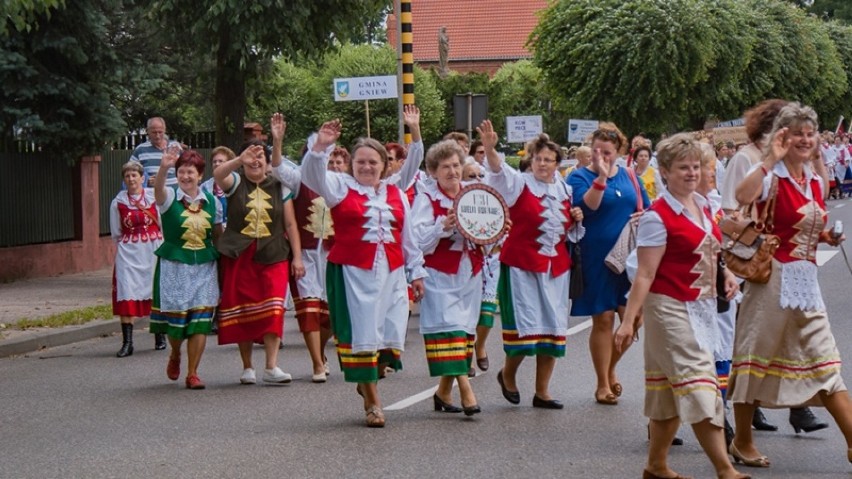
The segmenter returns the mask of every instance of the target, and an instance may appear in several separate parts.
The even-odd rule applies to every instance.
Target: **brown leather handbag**
[[[771,274],[771,262],[775,252],[780,244],[780,239],[775,235],[771,234],[774,229],[773,219],[777,193],[778,179],[774,174],[766,204],[758,220],[754,220],[752,215],[755,208],[754,202],[747,207],[742,218],[726,217],[721,220],[719,225],[722,235],[722,255],[728,269],[737,276],[751,282],[764,284],[768,282]]]

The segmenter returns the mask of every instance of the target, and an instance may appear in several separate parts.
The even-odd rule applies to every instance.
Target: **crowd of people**
[[[152,138],[123,168],[124,187],[111,206],[111,227],[117,246],[113,286],[113,312],[121,318],[123,341],[117,357],[133,355],[133,320],[150,315],[157,350],[172,345],[165,372],[171,381],[180,378],[182,342],[187,341],[186,388],[204,389],[198,370],[209,333],[217,333],[219,344],[239,344],[243,385],[257,382],[252,359],[253,344],[264,346],[264,383],[287,384],[293,379],[277,365],[287,297],[292,296],[296,318],[311,358],[313,383],[325,383],[330,370],[324,349],[332,337],[345,382],[356,383],[368,427],[383,427],[386,421],[377,384],[388,372],[401,369],[412,302],[420,302],[420,328],[430,375],[439,379],[433,402],[435,411],[471,416],[482,412],[469,377],[491,367],[485,344],[498,312],[505,356],[496,378],[507,402],[521,403],[517,373],[525,356],[536,357],[533,408],[563,409],[563,403],[551,395],[550,384],[557,359],[565,355],[569,316],[592,316],[589,351],[597,379],[592,396],[598,404],[615,407],[624,391],[617,373],[618,362],[633,343],[644,337],[645,406],[650,444],[643,478],[683,478],[668,466],[667,456],[682,421],[690,425],[720,478],[745,478],[730,461],[753,467],[770,467],[770,460],[757,449],[751,429],[775,430],[758,408],[790,408],[790,423],[797,432],[826,428],[808,407],[825,406],[846,438],[852,463],[852,402],[840,374],[840,361],[817,279],[816,250],[819,243],[837,246],[846,238],[827,227],[826,198],[844,195],[843,182],[851,181],[849,137],[819,135],[817,116],[810,107],[782,100],[766,100],[744,114],[748,145],[718,144],[683,133],[663,138],[655,148],[641,135],[629,142],[616,125],[603,121],[583,145],[568,151],[542,134],[528,143],[517,168],[496,150],[499,136],[488,119],[477,128],[477,141],[455,132],[427,149],[420,138],[420,110],[406,105],[402,116],[413,141],[407,146],[361,137],[350,150],[338,144],[343,124],[331,119],[308,139],[299,165],[281,155],[286,122],[277,112],[270,120],[271,148],[258,141],[247,142],[238,154],[223,146],[212,150],[213,178],[202,183],[206,163],[199,153],[168,142],[162,118],[149,120]],[[740,218],[747,205],[767,219],[779,242],[767,284],[738,279],[721,260],[723,218]],[[507,235],[494,245],[478,246],[461,235],[453,203],[464,187],[481,181],[504,199],[510,219]],[[734,405],[733,427],[724,413],[728,400]],[[577,162],[567,171],[560,170],[568,153]],[[451,396],[457,383],[459,403]]]

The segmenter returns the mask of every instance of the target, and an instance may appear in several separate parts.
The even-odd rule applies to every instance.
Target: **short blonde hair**
[[[658,165],[663,169],[669,172],[675,161],[686,158],[694,158],[701,161],[704,154],[700,143],[687,133],[679,133],[659,142],[657,149],[657,157]]]
[[[425,158],[425,162],[426,168],[430,173],[434,173],[442,160],[448,159],[455,155],[458,159],[461,166],[466,156],[464,151],[460,145],[452,138],[447,140],[443,140],[431,146],[427,152]]]
[[[233,150],[225,146],[217,146],[212,150],[210,158],[211,159],[217,155],[222,154],[226,156],[226,162],[236,157],[236,155]]]
[[[575,154],[575,158],[580,159],[577,157],[590,158],[591,158],[592,154],[592,149],[588,146],[581,146],[576,149]]]

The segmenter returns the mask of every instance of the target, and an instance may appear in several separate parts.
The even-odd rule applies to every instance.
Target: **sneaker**
[[[292,380],[292,376],[289,374],[284,372],[277,366],[272,369],[264,369],[263,381],[267,383],[286,384],[290,383]]]
[[[240,378],[240,384],[256,384],[256,376],[254,368],[245,368]]]
[[[197,375],[190,375],[185,380],[186,384],[186,388],[196,390],[201,389],[205,389],[206,385],[200,379]]]

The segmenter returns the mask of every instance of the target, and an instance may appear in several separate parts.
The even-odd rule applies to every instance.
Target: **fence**
[[[0,202],[3,206],[3,212],[0,216],[0,247],[4,247],[70,240],[75,238],[75,228],[73,186],[75,168],[62,159],[53,158],[44,153],[36,152],[20,153],[12,151],[4,153],[0,152]]]

